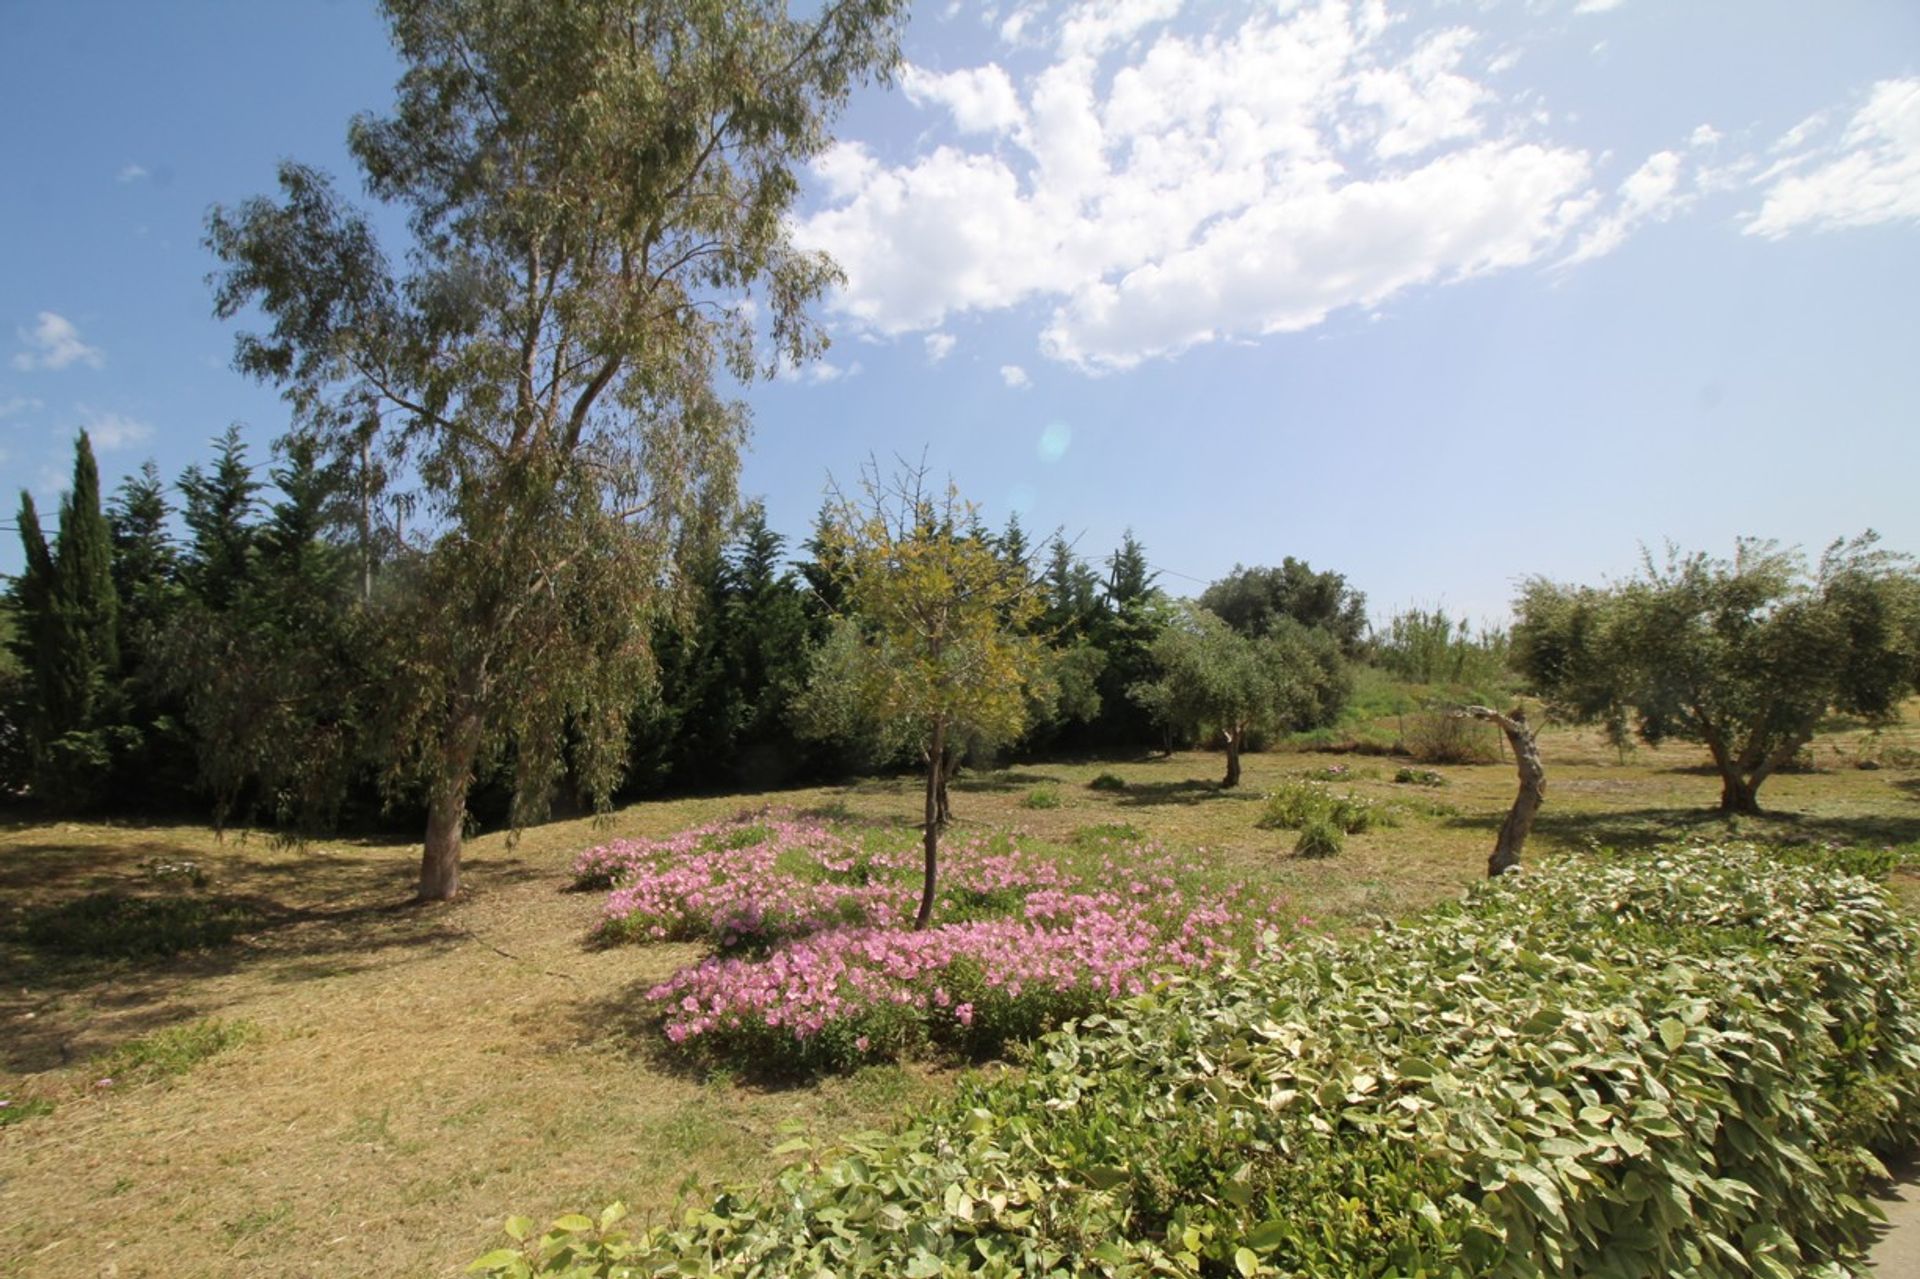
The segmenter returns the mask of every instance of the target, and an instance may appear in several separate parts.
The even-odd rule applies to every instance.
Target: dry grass
[[[159,892],[141,862],[192,859],[210,876],[205,892],[246,899],[270,922],[230,948],[156,961],[53,960],[14,942],[0,942],[0,1096],[53,1100],[54,1113],[0,1128],[0,1274],[444,1276],[493,1243],[499,1219],[621,1199],[657,1214],[716,1180],[760,1180],[789,1120],[822,1135],[890,1122],[951,1085],[947,1071],[914,1065],[781,1090],[692,1076],[663,1065],[633,1016],[638,993],[695,954],[691,947],[589,949],[581,944],[600,899],[562,892],[573,853],[612,834],[660,834],[768,801],[907,828],[918,805],[912,781],[884,779],[837,788],[635,805],[601,826],[567,821],[528,832],[515,847],[493,834],[470,844],[466,899],[450,907],[406,908],[417,853],[407,844],[332,843],[296,851],[184,827],[19,824],[0,833],[0,931],[10,937],[28,915],[101,889]],[[961,779],[953,796],[961,827],[1016,827],[1058,841],[1093,823],[1126,823],[1233,872],[1283,883],[1303,914],[1338,925],[1416,908],[1453,894],[1477,876],[1515,781],[1507,765],[1444,768],[1445,788],[1393,785],[1394,760],[1275,753],[1250,757],[1242,790],[1220,792],[1218,756],[1039,764]],[[1727,826],[1706,812],[1718,789],[1690,747],[1638,752],[1623,761],[1590,734],[1554,731],[1543,741],[1551,788],[1534,847],[1574,851],[1591,840],[1632,846],[1679,834],[1886,844],[1920,839],[1920,773],[1850,766],[1860,751],[1920,741],[1913,722],[1873,745],[1855,731],[1819,743],[1820,771],[1770,781],[1761,800],[1784,815]],[[1409,807],[1399,826],[1350,837],[1340,858],[1309,862],[1289,857],[1293,834],[1254,828],[1263,791],[1281,778],[1344,761],[1352,771],[1338,786]],[[209,1018],[258,1027],[252,1039],[167,1082],[98,1089],[90,1063],[140,1035]],[[1033,808],[1023,801],[1040,786],[1058,791],[1059,807]],[[1125,779],[1124,791],[1089,788],[1102,772]]]

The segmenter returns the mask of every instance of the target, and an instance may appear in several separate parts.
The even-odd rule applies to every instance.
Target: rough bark
[[[1227,765],[1225,776],[1221,784],[1223,789],[1236,788],[1241,782],[1240,736],[1231,730],[1224,733]]]
[[[466,791],[466,785],[463,781],[454,789],[439,789],[429,802],[428,819],[417,896],[421,902],[451,900],[459,893]]]
[[[1723,788],[1718,810],[1724,814],[1757,815],[1761,812],[1757,802],[1758,784],[1741,777],[1737,772],[1723,772],[1722,778]]]
[[[452,900],[459,893],[466,805],[480,742],[481,726],[478,714],[469,708],[458,716],[454,730],[447,739],[439,765],[439,775],[429,793],[428,817],[417,896],[421,902]]]
[[[1520,866],[1524,845],[1545,795],[1545,774],[1534,733],[1527,724],[1523,710],[1518,708],[1505,715],[1482,705],[1460,708],[1459,714],[1491,722],[1500,728],[1513,749],[1519,782],[1516,798],[1501,826],[1487,867],[1490,879]]]
[[[924,929],[929,922],[935,899],[938,837],[941,824],[941,799],[944,788],[943,770],[946,727],[943,720],[936,720],[930,749],[926,752],[927,770],[925,793],[923,839],[924,867],[922,896],[914,926],[916,930]]]

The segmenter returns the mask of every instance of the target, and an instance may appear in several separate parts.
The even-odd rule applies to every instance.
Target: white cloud
[[[943,332],[934,332],[926,335],[924,339],[925,350],[929,363],[937,364],[945,360],[957,346],[957,339],[953,335]]]
[[[1378,3],[1305,0],[1191,36],[1158,25],[1172,4],[1077,5],[1051,27],[1028,5],[988,20],[1051,44],[1051,60],[1016,74],[993,62],[973,70],[911,73],[913,100],[949,116],[954,132],[907,159],[885,163],[859,142],[832,147],[813,167],[822,202],[794,228],[800,242],[829,251],[849,277],[831,305],[858,330],[886,335],[939,330],[955,315],[1040,303],[1051,309],[1038,334],[1043,353],[1091,371],[1123,368],[1202,343],[1308,328],[1344,307],[1373,307],[1402,291],[1551,260],[1593,229],[1608,201],[1593,187],[1589,152],[1553,141],[1536,97],[1507,102],[1465,70],[1480,37],[1464,27],[1408,31]],[[1618,213],[1655,193],[1637,188],[1617,194]]]
[[[29,348],[13,355],[12,365],[22,371],[63,369],[75,363],[83,363],[98,370],[104,363],[104,355],[100,350],[82,341],[76,327],[64,317],[52,312],[40,312],[31,328],[16,329],[17,336]]]
[[[783,360],[777,368],[777,376],[784,381],[795,382],[807,385],[822,385],[858,376],[862,371],[862,364],[856,360],[844,366],[822,359],[798,366]]]
[[[1020,390],[1029,388],[1031,384],[1030,376],[1021,366],[1010,364],[1001,366],[999,371],[1004,383],[1008,388]]]
[[[1689,145],[1696,148],[1710,148],[1722,140],[1723,135],[1710,124],[1703,123],[1695,128],[1689,136]]]
[[[1634,229],[1648,222],[1665,221],[1691,198],[1679,189],[1683,160],[1676,151],[1664,150],[1651,156],[1620,185],[1612,208],[1589,226],[1573,252],[1561,264],[1570,265],[1602,256],[1618,247]]]
[[[43,407],[43,402],[35,398],[16,396],[0,402],[0,421],[13,416],[34,412]]]
[[[1855,112],[1837,142],[1788,157],[1755,179],[1768,184],[1760,211],[1745,226],[1745,233],[1777,238],[1799,229],[1825,230],[1920,219],[1920,77],[1880,81],[1873,86],[1866,103]],[[1791,131],[1773,148],[1776,152],[1797,150],[1818,130],[1823,118],[1817,115]]]
[[[1619,7],[1625,0],[1579,0],[1574,9],[1575,14],[1595,14],[1607,12]]]
[[[153,429],[149,424],[115,412],[94,410],[80,404],[76,409],[95,449],[101,452],[115,451],[145,441],[153,435]]]
[[[149,170],[137,163],[129,163],[119,170],[115,177],[116,182],[123,184],[135,182],[146,178],[150,176]]]
[[[932,104],[944,107],[951,115],[958,130],[963,133],[992,133],[1010,130],[1021,124],[1025,116],[1011,79],[1001,67],[991,63],[984,67],[945,73],[933,72],[910,65],[901,70],[900,85],[908,99],[918,105]]]

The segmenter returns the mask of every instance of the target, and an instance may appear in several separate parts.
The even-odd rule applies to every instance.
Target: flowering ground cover
[[[934,1045],[978,1053],[1036,1034],[1123,996],[1140,993],[1173,972],[1206,970],[1291,928],[1286,901],[1270,892],[1215,880],[1165,848],[1124,829],[1093,832],[1073,846],[1041,845],[1011,834],[955,840],[944,849],[934,926],[913,931],[922,868],[919,849],[897,836],[853,834],[787,814],[772,813],[690,829],[664,840],[615,842],[583,853],[574,864],[576,885],[610,889],[596,936],[601,942],[708,941],[714,952],[647,992],[671,1042],[705,1056],[763,1066],[828,1067],[886,1058]]]

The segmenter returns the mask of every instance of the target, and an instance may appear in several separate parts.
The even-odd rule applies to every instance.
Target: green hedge
[[[933,1116],[894,1136],[872,1134],[780,1177],[777,1192],[727,1194],[673,1228],[564,1217],[552,1230],[479,1260],[473,1268],[494,1275],[1176,1275],[1399,1276],[1854,1276],[1875,1215],[1859,1196],[1883,1153],[1910,1148],[1920,1133],[1920,1022],[1914,1006],[1915,934],[1875,884],[1831,866],[1724,847],[1670,852],[1634,860],[1585,859],[1503,878],[1416,923],[1357,943],[1305,942],[1244,970],[1176,985],[1045,1038],[1025,1074],[972,1083]]]

